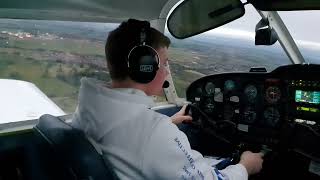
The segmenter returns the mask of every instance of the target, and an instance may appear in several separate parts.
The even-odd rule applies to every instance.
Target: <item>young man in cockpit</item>
[[[168,49],[170,42],[169,38],[150,26],[147,22],[129,19],[109,34],[105,48],[108,68],[112,79],[112,88],[107,88],[104,82],[86,78],[81,79],[79,103],[73,119],[73,125],[83,130],[100,148],[103,156],[111,162],[117,175],[121,179],[243,179],[247,179],[248,175],[259,172],[262,167],[262,159],[260,154],[253,153],[248,151],[242,154],[239,164],[228,166],[225,170],[218,171],[208,163],[199,152],[192,150],[185,134],[179,130],[175,124],[191,120],[190,116],[184,116],[184,108],[171,118],[149,109],[154,105],[153,99],[149,96],[162,94],[162,87],[168,73],[166,68],[168,61]]]

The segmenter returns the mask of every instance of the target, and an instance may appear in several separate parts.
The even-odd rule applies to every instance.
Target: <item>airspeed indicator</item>
[[[255,100],[257,96],[258,92],[257,88],[255,87],[257,86],[251,85],[247,85],[245,88],[244,92],[247,98],[248,102],[249,102],[253,103]]]
[[[209,95],[213,95],[215,91],[215,86],[212,82],[208,82],[207,84],[206,82],[205,89],[206,93]]]

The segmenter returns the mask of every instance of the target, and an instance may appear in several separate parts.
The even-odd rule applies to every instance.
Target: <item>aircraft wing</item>
[[[0,109],[1,115],[0,124],[19,121],[24,120],[38,119],[41,115],[46,114],[50,114],[56,116],[61,116],[66,115],[64,111],[60,108],[51,100],[36,86],[32,83],[18,80],[0,79]]]

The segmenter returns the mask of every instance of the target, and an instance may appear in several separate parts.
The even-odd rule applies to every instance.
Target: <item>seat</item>
[[[87,138],[83,132],[79,130],[74,128],[60,119],[51,115],[44,115],[40,117],[38,124],[34,128],[35,132],[39,135],[44,139],[45,139],[51,148],[55,158],[58,158],[58,161],[62,167],[63,166],[64,170],[71,174],[71,179],[78,180],[104,180],[109,179],[114,180],[118,179],[118,178],[113,170],[111,163],[106,160],[108,159],[103,159],[101,155],[97,151]]]

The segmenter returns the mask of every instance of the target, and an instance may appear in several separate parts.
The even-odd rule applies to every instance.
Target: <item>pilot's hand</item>
[[[179,112],[178,112],[172,116],[171,117],[172,123],[176,124],[177,125],[183,122],[188,123],[190,123],[192,121],[192,117],[190,115],[186,115],[185,112],[187,105],[184,105]]]
[[[246,151],[244,152],[243,152],[240,158],[240,160],[239,164],[242,164],[246,169],[249,175],[255,174],[261,171],[262,167],[263,159],[262,160],[263,154],[261,153],[253,153],[250,151]]]

